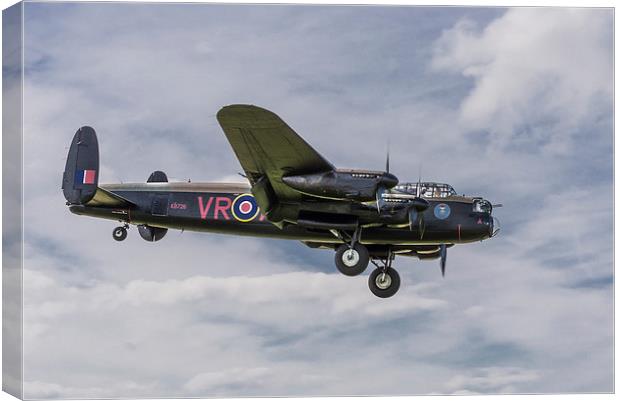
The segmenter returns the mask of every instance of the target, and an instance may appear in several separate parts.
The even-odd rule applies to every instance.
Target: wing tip
[[[258,116],[263,116],[268,115],[275,118],[280,119],[276,114],[269,110],[255,105],[249,104],[232,104],[223,107],[218,111],[216,117],[218,121],[222,121],[222,119],[235,118],[241,116],[247,117],[251,113],[255,119]]]

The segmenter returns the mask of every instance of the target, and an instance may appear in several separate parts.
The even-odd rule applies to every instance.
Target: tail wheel
[[[377,268],[369,275],[368,284],[371,292],[376,296],[382,298],[388,298],[394,295],[399,290],[400,284],[400,277],[396,270],[389,268],[385,269],[381,268]]]
[[[127,235],[127,231],[126,228],[121,226],[122,227],[118,227],[114,228],[112,235],[113,235],[114,240],[118,241],[122,241],[126,239]]]
[[[341,273],[348,276],[356,276],[364,272],[369,262],[369,256],[367,248],[363,244],[356,243],[353,247],[349,247],[349,245],[344,244],[338,247],[335,256],[335,262],[336,266]]]

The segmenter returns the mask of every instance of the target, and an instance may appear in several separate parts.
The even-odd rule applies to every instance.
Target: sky
[[[613,18],[612,9],[201,5],[197,4],[25,3],[24,168],[24,397],[29,398],[364,395],[613,392],[613,153]],[[161,169],[174,179],[198,181],[238,181],[241,169],[214,116],[223,105],[246,102],[273,110],[337,167],[377,169],[384,167],[386,143],[390,142],[392,171],[403,182],[422,179],[451,183],[459,193],[480,196],[505,205],[493,212],[502,222],[501,235],[486,242],[450,247],[446,277],[442,279],[437,261],[397,258],[394,265],[401,274],[401,291],[391,299],[377,299],[367,290],[367,275],[351,278],[337,274],[331,251],[310,249],[298,242],[172,231],[159,243],[146,243],[132,230],[122,244],[110,238],[114,223],[70,214],[59,187],[71,135],[83,124],[97,129],[101,157],[100,182],[143,182],[153,170]]]

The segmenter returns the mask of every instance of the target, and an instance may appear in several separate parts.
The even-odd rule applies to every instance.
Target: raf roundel
[[[437,204],[434,209],[434,214],[437,219],[443,220],[449,217],[451,211],[449,205],[443,203]]]
[[[241,194],[233,200],[231,208],[233,217],[237,220],[241,222],[248,222],[254,219],[258,216],[259,212],[259,208],[254,198],[251,194]]]

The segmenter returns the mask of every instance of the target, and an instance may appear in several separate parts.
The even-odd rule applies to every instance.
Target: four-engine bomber
[[[114,184],[99,184],[99,157],[97,137],[93,128],[84,126],[78,130],[71,144],[63,177],[62,189],[70,211],[77,214],[119,221],[123,224],[113,229],[113,238],[118,241],[125,240],[130,225],[136,225],[140,236],[150,242],[162,240],[169,229],[200,231],[298,240],[310,247],[335,250],[335,263],[340,272],[349,276],[360,275],[371,262],[377,267],[369,276],[369,289],[378,297],[390,297],[396,293],[400,285],[399,275],[391,266],[396,255],[439,260],[444,275],[448,248],[454,245],[484,240],[493,237],[499,229],[499,223],[492,215],[493,205],[483,198],[459,196],[450,185],[430,182],[400,183],[397,177],[389,172],[389,157],[385,171],[349,170],[337,169],[310,146],[273,112],[251,105],[233,105],[221,108],[217,117],[248,179],[248,184],[223,183],[169,182],[165,173],[154,171],[144,183]]]

